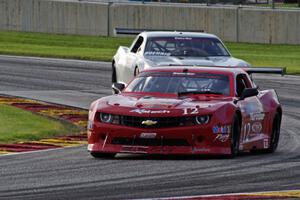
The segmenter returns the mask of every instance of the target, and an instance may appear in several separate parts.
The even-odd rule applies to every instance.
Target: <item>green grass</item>
[[[49,137],[62,135],[73,134],[78,132],[77,128],[73,125],[54,120],[38,115],[32,113],[15,107],[4,105],[0,105],[0,143],[9,143],[21,141],[27,141],[36,140]]]
[[[0,54],[25,55],[30,56],[51,57],[66,58],[70,58],[92,60],[97,60],[110,61],[112,57],[119,45],[126,45],[131,44],[132,38],[117,38],[99,37],[83,36],[65,35],[51,34],[35,33],[13,32],[5,31],[0,33]]]
[[[0,54],[2,54],[36,56],[46,57],[69,58],[92,60],[110,61],[113,55],[119,46],[129,46],[134,38],[122,38],[83,36],[65,35],[16,32],[2,31],[0,34]],[[288,73],[293,74],[300,74],[300,45],[281,45],[259,44],[237,43],[226,43],[233,56],[243,59],[249,62],[254,66],[283,66],[288,68]]]
[[[260,44],[238,43],[226,43],[233,56],[246,60],[254,66],[274,66],[287,67],[287,73],[292,74],[300,74],[300,45],[278,45]]]

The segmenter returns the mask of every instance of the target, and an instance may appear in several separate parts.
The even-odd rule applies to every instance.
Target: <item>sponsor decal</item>
[[[231,125],[225,125],[221,126],[214,126],[212,129],[213,133],[218,135],[216,136],[215,140],[219,140],[221,142],[226,142],[229,138],[229,134],[231,131]]]
[[[218,134],[215,139],[215,140],[219,140],[221,142],[226,142],[229,138],[229,134]]]
[[[251,130],[252,128],[252,132],[256,133],[260,133],[262,130],[262,123],[260,122],[254,122],[252,125]]]
[[[231,130],[231,125],[225,125],[223,126],[214,126],[212,129],[214,134],[229,134]]]
[[[249,102],[248,104],[243,107],[244,111],[247,113],[253,113],[258,111],[257,104],[255,103]]]
[[[148,148],[149,147],[141,146],[122,146],[122,152],[125,152],[132,153],[130,152],[134,153],[138,152],[139,153],[148,153],[146,152]]]
[[[149,51],[145,52],[145,55],[150,56],[171,56],[171,53],[166,52],[152,51]]]
[[[191,76],[195,75],[195,73],[191,73],[187,72],[188,73],[178,72],[173,72],[173,75],[191,75]]]
[[[193,152],[210,152],[210,149],[206,148],[195,148],[194,147]]]
[[[171,112],[168,110],[154,110],[138,109],[133,109],[135,110],[131,110],[130,112],[134,112],[140,114],[167,114]]]
[[[192,40],[192,38],[190,37],[176,37],[173,39],[178,40]]]
[[[156,137],[157,133],[141,133],[140,136],[140,138],[145,138],[149,139],[154,138]]]
[[[253,121],[260,121],[264,120],[265,116],[265,114],[263,113],[250,113],[250,120]]]
[[[146,121],[142,121],[142,125],[151,126],[157,124],[157,121],[149,120],[144,120]]]

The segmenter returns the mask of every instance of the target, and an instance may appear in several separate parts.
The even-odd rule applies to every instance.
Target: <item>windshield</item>
[[[146,73],[142,74],[134,79],[128,86],[125,90],[125,92],[139,92],[170,93],[174,93],[179,95],[184,94],[213,94],[230,95],[230,88],[229,79],[227,75],[220,74],[202,73],[188,73],[166,72],[161,72],[159,73]]]
[[[229,54],[223,45],[218,39],[214,38],[202,38],[180,37],[149,37],[147,41],[144,54],[146,56],[169,56],[192,57],[199,57],[220,56],[230,56]]]

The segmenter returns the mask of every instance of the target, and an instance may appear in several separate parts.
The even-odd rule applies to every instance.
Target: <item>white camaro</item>
[[[143,32],[138,35],[130,47],[120,46],[113,58],[112,65],[112,83],[118,82],[127,84],[135,75],[137,75],[141,70],[157,66],[180,66],[184,65],[189,66],[207,66],[230,67],[250,67],[250,64],[240,59],[232,57],[227,49],[220,39],[216,36],[211,34],[191,32],[180,32],[158,31],[153,31],[149,32]]]

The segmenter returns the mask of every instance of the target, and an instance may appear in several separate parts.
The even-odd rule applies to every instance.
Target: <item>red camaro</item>
[[[166,154],[221,154],[235,156],[240,152],[260,150],[268,152],[274,152],[278,144],[282,114],[282,109],[276,93],[273,89],[269,90],[258,91],[248,74],[252,69],[192,67],[159,67],[143,71],[124,88],[124,84],[116,83],[112,86],[119,94],[104,97],[92,103],[89,111],[88,134],[88,151],[95,157],[112,157],[119,153]]]

